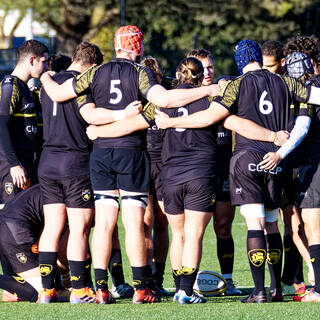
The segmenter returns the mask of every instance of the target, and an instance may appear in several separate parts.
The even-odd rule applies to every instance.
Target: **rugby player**
[[[27,40],[18,50],[17,64],[10,76],[7,74],[1,82],[0,107],[0,189],[0,200],[4,203],[13,198],[18,192],[31,183],[30,179],[33,175],[33,168],[34,154],[36,150],[36,142],[37,120],[36,111],[33,99],[27,83],[31,78],[39,78],[43,71],[47,70],[48,49],[45,45],[36,40]]]
[[[33,302],[38,301],[38,294],[42,288],[41,277],[39,270],[38,253],[38,243],[44,223],[40,186],[37,184],[20,193],[13,199],[8,201],[1,212],[0,219],[0,256],[3,273],[0,277],[0,287],[14,295],[10,297],[5,291],[3,294],[3,301],[17,301],[21,300]],[[58,269],[54,269],[54,285],[58,292],[62,289],[60,281],[60,274]],[[59,294],[55,294],[54,300],[62,302],[68,300]],[[59,255],[60,261],[65,261],[66,252],[59,251]],[[65,233],[66,237],[61,237],[60,248],[64,248],[63,242],[67,242],[67,233]],[[63,266],[64,269],[68,270],[67,264]]]
[[[274,40],[269,40],[265,42],[264,42],[261,49],[262,50],[263,64],[263,68],[275,73],[280,74],[284,74],[285,72],[285,60],[283,50],[283,45],[281,42]]]
[[[240,211],[244,218],[248,229],[247,242],[248,258],[255,286],[253,292],[241,301],[245,303],[253,303],[268,302],[264,286],[264,268],[266,259],[272,264],[277,262],[280,258],[278,246],[280,235],[276,232],[267,229],[267,223],[274,223],[277,219],[282,186],[283,164],[277,166],[281,160],[296,144],[295,135],[291,138],[279,149],[281,151],[265,155],[269,151],[277,151],[277,147],[269,143],[250,140],[237,134],[235,149],[230,165],[230,182],[231,198],[233,205],[240,205]],[[243,40],[236,45],[235,58],[241,76],[228,83],[220,99],[211,103],[208,109],[186,116],[171,119],[162,113],[155,117],[158,127],[165,129],[170,127],[177,128],[199,128],[211,125],[224,118],[233,112],[245,118],[253,120],[260,125],[265,126],[271,130],[287,130],[290,103],[294,100],[319,104],[320,90],[314,86],[307,88],[298,81],[289,77],[277,75],[261,69],[262,63],[262,53],[256,42],[249,40]],[[265,228],[267,233],[268,250],[264,232]],[[271,301],[276,301],[271,296]]]
[[[222,275],[227,281],[227,288],[225,292],[226,295],[237,295],[241,294],[241,291],[235,287],[232,278],[234,255],[234,243],[231,231],[233,219],[234,221],[235,211],[231,204],[229,185],[229,164],[232,154],[232,134],[230,130],[225,129],[222,124],[218,124],[217,139],[217,148],[218,148],[216,165],[220,165],[217,171],[218,181],[218,187],[213,218],[213,226],[217,239],[217,253]],[[214,81],[214,65],[213,58],[210,52],[204,49],[194,49],[188,53],[187,57],[194,57],[200,60],[204,69],[204,75],[202,85],[211,85]]]
[[[57,258],[59,240],[65,225],[67,216],[70,232],[67,250],[71,274],[72,294],[70,298],[70,303],[80,303],[95,302],[95,295],[88,286],[86,275],[86,268],[88,268],[88,236],[93,214],[94,202],[89,173],[89,157],[90,145],[85,133],[87,125],[81,114],[86,115],[87,110],[82,108],[85,103],[89,109],[88,101],[78,102],[74,100],[59,104],[52,101],[43,89],[41,92],[41,99],[44,128],[44,143],[39,165],[39,178],[43,200],[45,222],[39,245],[39,260],[43,289],[40,295],[39,303],[55,302],[56,291],[54,285],[54,276],[53,271]],[[83,42],[76,49],[72,59],[72,63],[68,69],[57,74],[54,79],[62,83],[67,79],[72,78],[96,64],[102,64],[103,56],[98,47],[87,42]]]
[[[139,132],[121,138],[111,139],[99,139],[95,141],[90,163],[91,169],[91,178],[95,195],[95,227],[92,240],[92,250],[95,273],[95,280],[101,290],[107,291],[106,263],[108,263],[111,251],[112,235],[118,216],[118,199],[120,194],[122,199],[122,218],[126,233],[126,249],[132,268],[135,291],[133,298],[133,303],[146,303],[159,301],[150,290],[146,289],[146,253],[143,220],[149,189],[149,162],[144,147],[144,132]],[[73,98],[89,89],[97,106],[119,111],[119,119],[123,118],[123,110],[131,102],[141,99],[147,99],[156,104],[163,107],[175,107],[211,94],[218,94],[219,86],[211,86],[189,90],[167,90],[158,84],[154,74],[150,69],[142,67],[134,62],[143,54],[143,34],[136,26],[121,26],[115,34],[115,42],[116,58],[100,67],[94,67],[74,80],[70,80],[60,86],[52,80],[48,72],[42,79],[43,86],[53,101],[61,101]]]

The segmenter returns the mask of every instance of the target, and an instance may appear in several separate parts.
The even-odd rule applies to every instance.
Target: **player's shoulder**
[[[10,75],[6,75],[1,81],[1,87],[12,87],[18,84],[18,78],[16,76]]]

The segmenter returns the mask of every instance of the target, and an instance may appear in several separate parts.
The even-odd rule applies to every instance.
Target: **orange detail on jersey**
[[[37,243],[33,245],[32,246],[31,251],[36,254],[40,253],[39,252],[38,247],[38,243]]]

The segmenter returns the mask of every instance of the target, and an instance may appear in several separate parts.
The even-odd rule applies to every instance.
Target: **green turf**
[[[15,303],[0,303],[0,319],[61,319],[65,320],[70,319],[139,319],[206,319],[283,319],[298,319],[302,318],[315,319],[320,319],[320,305],[316,303],[301,303],[293,302],[291,297],[285,297],[285,303],[273,303],[253,305],[242,304],[239,297],[211,297],[206,304],[181,306],[168,299],[159,304],[149,305],[133,305],[130,300],[122,300],[113,305],[80,305],[60,304],[40,305],[23,302]],[[246,229],[241,217],[237,214],[233,227],[233,233],[235,244],[235,255],[234,278],[239,287],[245,287],[246,293],[252,285],[252,281],[246,254]],[[200,269],[220,272],[216,254],[216,239],[212,232],[212,224],[208,226],[204,239],[203,257]],[[172,288],[173,284],[169,262],[166,269],[164,287]],[[127,282],[131,281],[130,268],[125,254],[123,252],[124,268]],[[119,225],[120,237],[123,245],[123,228]],[[266,271],[266,285],[268,285],[269,277]]]

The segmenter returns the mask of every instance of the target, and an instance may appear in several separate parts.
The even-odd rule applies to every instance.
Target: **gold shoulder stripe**
[[[15,114],[13,114],[13,116],[18,117],[26,117],[24,118],[36,117],[36,113],[29,114],[17,113]]]

